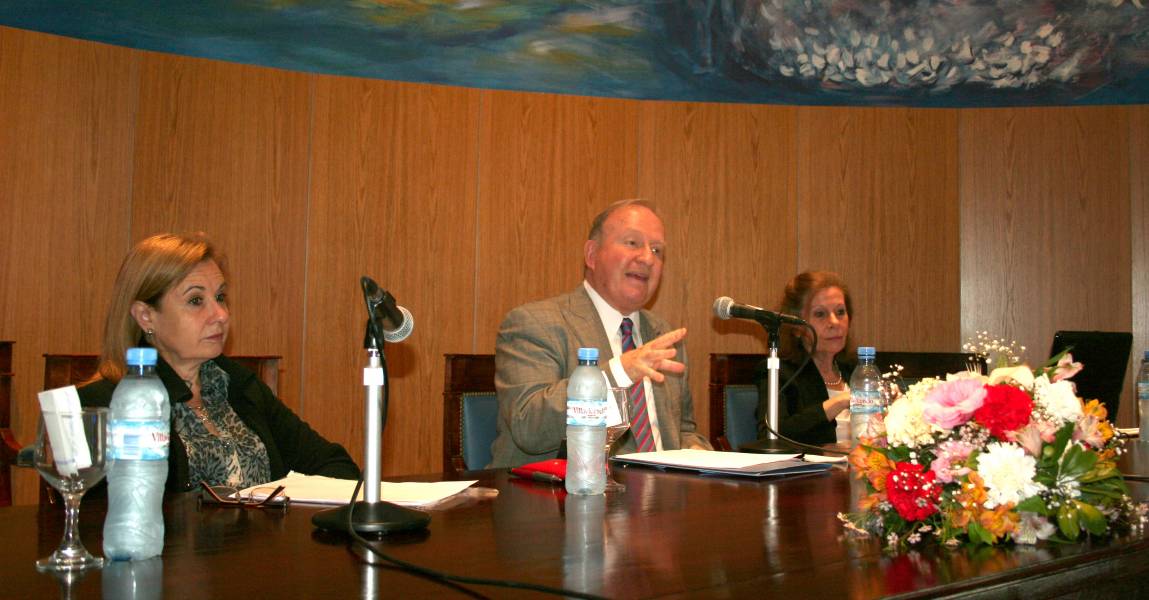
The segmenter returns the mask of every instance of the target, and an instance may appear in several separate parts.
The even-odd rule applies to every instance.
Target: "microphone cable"
[[[347,531],[353,541],[381,559],[401,569],[453,588],[467,592],[474,596],[483,596],[457,584],[481,585],[533,591],[552,595],[593,600],[606,600],[605,597],[546,585],[512,580],[456,575],[412,563],[392,556],[373,546],[371,542],[356,532],[353,526],[353,514],[355,502],[364,479],[360,477],[353,492],[347,513]],[[365,560],[366,564],[373,564]]]

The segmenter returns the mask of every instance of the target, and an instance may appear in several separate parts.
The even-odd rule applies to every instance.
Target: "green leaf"
[[[1080,531],[1079,518],[1079,512],[1075,506],[1068,502],[1064,502],[1060,507],[1058,511],[1058,525],[1061,533],[1071,540],[1077,540]]]
[[[1018,511],[1037,513],[1044,516],[1048,516],[1049,512],[1048,508],[1044,500],[1039,495],[1035,495],[1022,501],[1016,507]]]
[[[981,543],[991,545],[995,543],[996,539],[993,535],[981,526],[975,521],[971,520],[968,526],[968,533],[971,541],[975,543]]]
[[[1090,533],[1094,535],[1103,535],[1108,525],[1104,516],[1095,506],[1079,501],[1073,501],[1081,518],[1081,524]]]
[[[1098,462],[1098,455],[1092,452],[1084,450],[1079,446],[1075,444],[1070,446],[1065,452],[1062,459],[1060,473],[1062,479],[1078,479],[1091,469]]]

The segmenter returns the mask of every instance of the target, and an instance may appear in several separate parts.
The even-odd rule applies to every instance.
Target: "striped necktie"
[[[647,405],[645,397],[644,382],[641,378],[628,389],[628,395],[631,411],[631,430],[639,452],[648,452],[656,449],[647,412]],[[628,318],[624,318],[620,327],[621,346],[623,353],[636,349],[633,334],[633,321]]]

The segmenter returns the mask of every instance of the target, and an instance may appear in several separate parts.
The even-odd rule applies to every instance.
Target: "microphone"
[[[714,315],[723,320],[734,318],[754,320],[764,325],[773,325],[786,324],[806,326],[807,322],[798,317],[767,310],[756,306],[740,304],[736,303],[732,298],[723,296],[716,299],[713,305]]]
[[[361,281],[370,320],[380,326],[383,339],[388,342],[399,342],[407,338],[413,331],[414,321],[413,317],[407,309],[397,305],[393,296],[388,291],[381,289],[370,277],[362,276]]]

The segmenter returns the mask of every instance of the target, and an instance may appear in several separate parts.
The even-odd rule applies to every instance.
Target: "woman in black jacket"
[[[172,405],[171,435],[167,489],[174,491],[190,490],[202,480],[209,484],[243,488],[282,478],[290,471],[350,479],[359,478],[359,469],[343,447],[326,440],[291,411],[251,372],[222,355],[231,320],[227,300],[226,261],[202,234],[186,235],[160,234],[141,241],[127,255],[116,280],[112,303],[105,325],[104,344],[97,377],[78,391],[85,406],[109,406],[114,388],[126,372],[125,353],[130,346],[154,345],[159,355],[156,371],[166,388]]]
[[[805,328],[784,324],[779,333],[779,350],[782,362],[778,383],[784,384],[801,368],[790,384],[779,392],[779,434],[807,444],[824,444],[837,442],[836,418],[850,407],[848,382],[853,366],[849,352],[851,345],[849,335],[852,303],[848,288],[838,275],[830,272],[813,271],[799,274],[786,286],[779,308],[780,312],[801,317],[817,331],[817,346],[810,355],[812,339]],[[759,437],[767,437],[766,420],[768,399],[768,373],[765,361],[757,368],[756,379],[759,390],[757,414]]]

